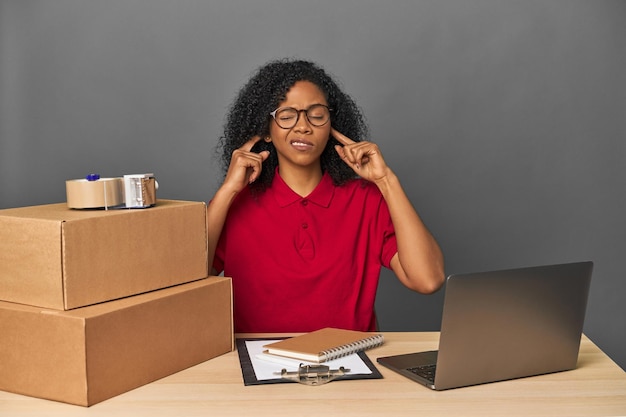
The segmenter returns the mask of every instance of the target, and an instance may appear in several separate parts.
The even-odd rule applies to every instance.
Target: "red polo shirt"
[[[231,206],[217,247],[214,265],[216,270],[233,279],[235,332],[308,332],[324,327],[335,327],[367,331],[376,329],[374,305],[381,265],[390,268],[390,262],[397,250],[395,234],[386,203],[376,185],[364,180],[354,180],[342,186],[334,186],[329,175],[325,174],[320,183],[310,195],[303,198],[290,189],[277,172],[271,187],[255,199],[247,188],[239,194]]]

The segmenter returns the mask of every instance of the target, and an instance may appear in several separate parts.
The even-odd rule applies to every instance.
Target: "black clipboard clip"
[[[284,379],[297,382],[306,385],[316,386],[325,384],[345,375],[349,372],[349,369],[345,369],[342,365],[339,369],[331,370],[329,366],[323,365],[305,365],[301,363],[297,371],[288,371],[284,368],[280,373],[281,377]]]

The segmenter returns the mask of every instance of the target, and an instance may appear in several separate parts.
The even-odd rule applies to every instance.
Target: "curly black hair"
[[[363,114],[351,97],[344,93],[330,75],[323,69],[312,62],[294,59],[283,59],[270,62],[260,68],[242,88],[231,106],[225,123],[223,136],[219,140],[217,147],[221,154],[221,161],[224,175],[226,175],[233,152],[255,135],[264,137],[269,135],[271,117],[270,112],[276,109],[280,102],[284,101],[289,90],[297,81],[308,81],[318,86],[324,94],[331,112],[331,124],[335,129],[356,141],[364,141],[368,134],[368,129]],[[328,172],[335,184],[340,185],[356,177],[352,169],[340,159],[333,146],[340,143],[331,136],[321,156],[321,165],[323,172]],[[257,153],[269,149],[270,155],[263,164],[262,171],[258,179],[249,186],[256,192],[262,192],[270,186],[279,162],[273,144],[260,140],[252,150]]]

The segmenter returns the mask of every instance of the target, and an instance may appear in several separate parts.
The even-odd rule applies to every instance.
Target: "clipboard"
[[[266,343],[281,340],[280,338],[236,338],[236,345],[245,387],[246,386],[285,383],[297,383],[296,381],[285,379],[280,376],[280,370],[285,367],[279,364],[275,364],[276,375],[269,377],[257,378],[252,358],[246,342],[251,342],[262,341]],[[334,379],[334,381],[364,379],[383,379],[382,375],[364,351],[352,355],[351,359],[361,362],[363,366],[367,369],[367,372],[361,373],[347,373]]]

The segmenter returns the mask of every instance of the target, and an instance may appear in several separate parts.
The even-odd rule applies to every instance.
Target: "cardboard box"
[[[212,277],[190,283],[114,301],[67,311],[51,310],[0,301],[0,390],[85,406],[91,405],[233,350],[232,305],[231,281],[227,278]]]
[[[159,200],[155,207],[145,209],[95,210],[72,210],[64,203],[0,210],[0,300],[62,310],[75,308],[103,302],[208,277],[206,211],[205,203],[168,200]]]

